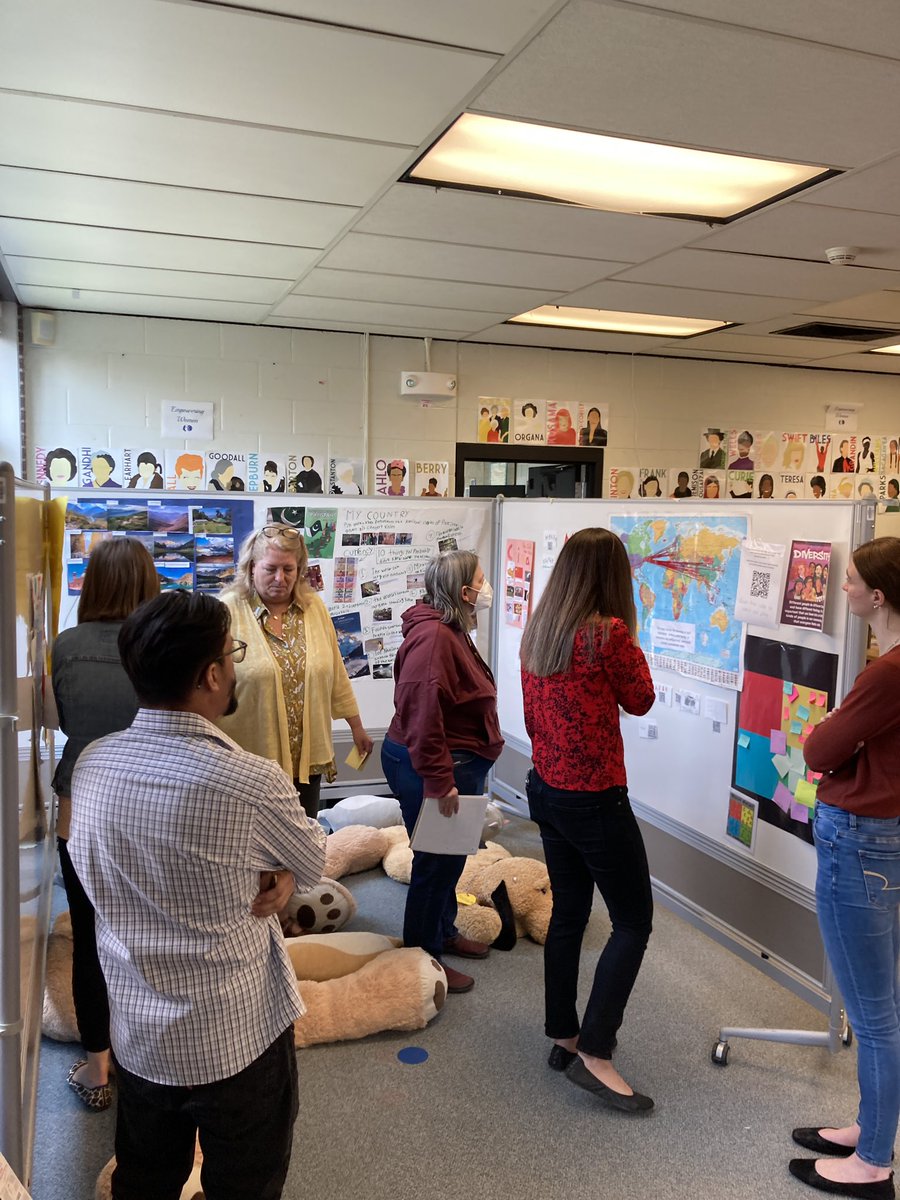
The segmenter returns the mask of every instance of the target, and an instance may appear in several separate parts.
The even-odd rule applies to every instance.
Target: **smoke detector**
[[[853,265],[856,261],[859,252],[858,247],[846,246],[828,248],[825,252],[826,258],[829,264],[839,266]]]

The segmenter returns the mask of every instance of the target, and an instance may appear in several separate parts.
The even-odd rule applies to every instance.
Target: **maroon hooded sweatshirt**
[[[455,786],[451,750],[467,750],[495,762],[503,747],[497,714],[496,689],[492,673],[465,631],[442,622],[440,613],[422,600],[402,614],[403,641],[394,662],[395,714],[387,733],[389,739],[407,748],[414,769],[423,779],[425,796],[443,797]]]

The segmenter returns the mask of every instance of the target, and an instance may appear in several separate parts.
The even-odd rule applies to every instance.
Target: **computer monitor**
[[[527,497],[575,498],[577,494],[578,468],[576,464],[546,465],[528,468]]]

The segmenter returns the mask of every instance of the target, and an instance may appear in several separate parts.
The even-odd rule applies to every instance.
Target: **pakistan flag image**
[[[620,537],[627,551],[631,567],[638,618],[639,642],[650,664],[737,690],[740,686],[744,624],[733,619],[737,594],[741,544],[748,534],[747,517],[614,516],[609,528]]]

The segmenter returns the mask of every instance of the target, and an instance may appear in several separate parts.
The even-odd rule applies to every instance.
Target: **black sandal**
[[[87,1060],[77,1060],[70,1069],[67,1076],[68,1084],[85,1106],[94,1111],[103,1111],[109,1108],[112,1102],[111,1089],[109,1083],[89,1087],[78,1082],[74,1077],[78,1070],[87,1064]]]

